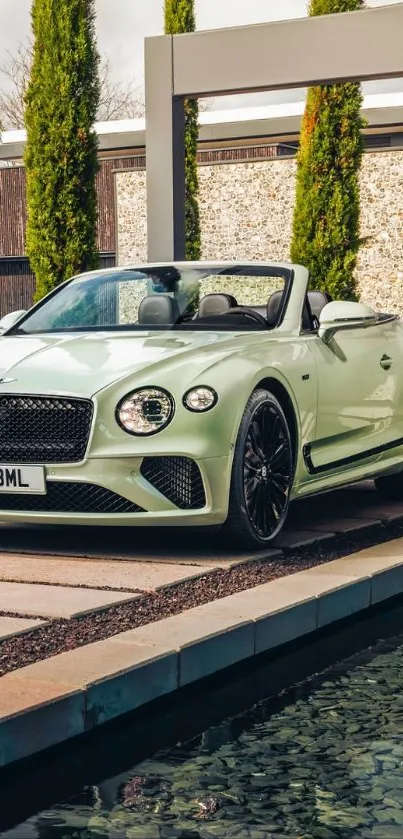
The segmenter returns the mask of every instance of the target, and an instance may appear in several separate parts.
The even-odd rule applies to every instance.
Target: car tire
[[[375,485],[380,497],[386,500],[395,500],[399,501],[403,500],[403,472],[399,472],[391,475],[388,475],[375,479]]]
[[[226,541],[234,547],[248,549],[263,549],[282,531],[287,515],[293,478],[293,460],[291,436],[285,415],[279,402],[273,394],[263,389],[257,389],[251,396],[243,414],[235,447],[229,497],[229,510],[227,520],[221,529]]]

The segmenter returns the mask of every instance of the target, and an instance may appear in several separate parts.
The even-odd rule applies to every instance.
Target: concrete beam
[[[354,12],[258,25],[146,39],[146,113],[147,147],[148,253],[150,261],[182,259],[184,252],[184,149],[180,137],[183,133],[183,109],[179,108],[177,98],[212,96],[299,87],[355,80],[392,78],[403,76],[403,53],[401,47],[401,34],[403,30],[403,2],[396,5]]]
[[[259,108],[251,108],[201,113],[199,139],[200,143],[213,143],[261,139],[289,137],[298,138],[304,102],[282,106],[283,115],[279,116],[277,106],[263,106]],[[100,157],[105,153],[113,151],[118,154],[144,153],[146,143],[145,120],[140,119],[95,125],[98,136]],[[364,130],[364,134],[380,130],[384,132],[403,134],[403,104],[393,104],[394,93],[365,96],[362,114],[368,125]],[[8,131],[0,134],[0,162],[19,160],[23,157],[26,143],[26,131]],[[401,97],[395,101],[401,102]]]
[[[173,38],[174,95],[199,97],[301,87],[352,80],[379,79],[403,76],[403,56],[400,36],[403,31],[403,2],[399,4],[354,12],[194,33]]]

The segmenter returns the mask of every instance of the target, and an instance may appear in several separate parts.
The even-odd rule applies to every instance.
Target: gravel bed
[[[64,652],[98,641],[103,640],[125,631],[175,615],[189,609],[300,571],[308,569],[403,535],[403,518],[397,522],[378,524],[363,531],[316,542],[308,546],[285,551],[280,555],[264,560],[255,560],[227,569],[217,569],[205,575],[170,586],[163,590],[147,594],[135,600],[117,605],[78,618],[52,620],[45,625],[19,636],[14,636],[0,642],[0,676],[22,667]]]

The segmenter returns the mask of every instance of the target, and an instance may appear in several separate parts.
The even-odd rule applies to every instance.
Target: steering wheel
[[[229,311],[225,312],[225,316],[232,315],[242,314],[261,325],[266,329],[268,328],[268,324],[264,317],[259,313],[253,310],[246,307],[238,306],[230,309]]]

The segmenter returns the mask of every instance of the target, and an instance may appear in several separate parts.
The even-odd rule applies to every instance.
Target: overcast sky
[[[100,52],[109,56],[115,77],[127,81],[133,78],[136,85],[142,86],[144,78],[144,58],[143,45],[145,37],[161,34],[163,25],[163,0],[96,0],[99,44]],[[196,0],[197,29],[207,29],[256,23],[280,19],[301,17],[306,14],[307,0]],[[7,50],[14,52],[19,44],[28,38],[30,31],[30,14],[31,0],[0,0],[0,67],[7,58]],[[403,89],[403,83],[398,80],[393,82],[373,82],[365,87],[371,91]],[[301,91],[282,92],[262,95],[265,101],[301,99]],[[399,0],[368,0],[368,6],[388,5]],[[256,96],[241,99],[237,98],[237,104],[256,104]],[[216,100],[215,107],[234,104],[228,97],[227,100]]]

